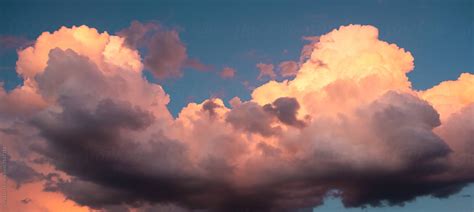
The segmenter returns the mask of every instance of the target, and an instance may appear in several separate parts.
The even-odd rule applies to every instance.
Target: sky
[[[196,207],[213,205],[220,183],[247,189],[249,185],[259,185],[264,195],[268,185],[279,182],[264,176],[280,168],[267,165],[289,158],[302,158],[311,162],[318,161],[311,153],[299,149],[314,148],[292,140],[305,141],[308,137],[318,141],[314,145],[328,145],[330,155],[334,148],[349,155],[333,162],[348,170],[361,165],[364,174],[374,170],[385,179],[370,183],[362,176],[361,186],[371,187],[366,197],[348,183],[350,178],[324,184],[310,182],[321,180],[316,172],[328,173],[333,170],[312,170],[304,165],[290,163],[281,165],[282,174],[274,179],[291,179],[289,183],[308,183],[316,188],[310,196],[297,186],[287,189],[302,198],[290,204],[270,195],[263,205],[293,207],[299,202],[320,205],[318,189],[328,185],[347,192],[349,196],[331,197],[313,211],[473,211],[473,175],[461,173],[474,167],[463,167],[457,161],[462,160],[451,156],[447,166],[457,171],[438,175],[421,173],[412,179],[405,172],[413,172],[407,164],[420,164],[433,172],[435,165],[418,162],[424,159],[434,163],[464,145],[472,144],[462,153],[472,158],[473,107],[474,41],[474,2],[469,0],[377,1],[209,1],[77,1],[1,0],[0,5],[0,81],[4,83],[0,95],[0,119],[4,146],[9,147],[13,163],[32,165],[39,173],[36,178],[13,181],[25,185],[19,194],[54,179],[57,185],[50,190],[64,196],[44,197],[51,199],[68,197],[65,208],[75,204],[93,208],[110,207],[107,197],[94,201],[81,196],[93,193],[117,197],[122,208],[136,202],[167,203]],[[150,149],[166,140],[176,140],[191,152],[193,165],[207,171],[202,173],[191,169],[166,169],[162,167],[188,167],[184,159],[168,156],[155,165],[124,159],[123,164],[133,164],[140,168],[153,170],[150,177],[142,180],[162,180],[171,194],[153,193],[144,188],[130,193],[121,193],[113,189],[131,189],[117,186],[124,179],[142,179],[122,172],[124,177],[113,182],[100,169],[116,160],[104,160],[95,167],[78,165],[55,154],[72,149],[60,143],[72,140],[95,140],[85,135],[100,135],[102,139],[123,140],[157,138]],[[212,190],[196,189],[210,194],[202,200],[196,200],[179,180],[170,182],[165,181],[171,176],[207,179],[202,184]],[[344,141],[359,136],[360,147],[389,164],[391,172],[370,164],[352,148],[345,148]],[[253,149],[266,145],[277,147],[288,156],[263,160],[256,157]],[[239,190],[236,195],[216,202],[229,209],[230,200],[252,207],[252,195],[242,195]],[[111,47],[109,59],[96,58],[98,52],[115,35],[122,52]],[[219,140],[230,138],[245,139],[250,145],[226,145],[205,141],[204,134]],[[383,155],[401,152],[395,158],[410,158],[413,151],[413,161],[395,163],[394,167],[404,166],[403,171],[397,172]],[[231,176],[217,174],[202,167],[211,166],[221,170],[231,169],[227,163],[244,167]],[[166,154],[182,147],[166,145],[144,155],[145,159],[160,160],[151,155]],[[382,137],[386,140],[394,139],[404,145],[387,144],[391,150],[386,153],[383,145],[363,141]],[[388,103],[407,113],[406,120],[397,120],[385,107]],[[394,200],[397,206],[359,208],[362,204],[380,201]],[[428,196],[440,191],[428,188],[454,189],[459,187],[459,191],[440,199]],[[414,184],[422,186],[403,197],[395,187]],[[23,145],[7,143],[21,138],[38,139],[45,143],[44,147],[33,142]],[[347,127],[362,134],[343,133],[335,129],[346,129],[336,114],[347,115]],[[120,73],[116,77],[124,79],[123,84],[108,74],[123,69],[133,69],[138,75]],[[362,129],[369,118],[392,130],[378,128],[368,123],[369,133]],[[80,192],[71,192],[80,183],[100,185]],[[29,131],[16,137],[6,133],[6,129]],[[423,145],[404,144],[402,140],[423,140]],[[340,201],[341,197],[353,205],[357,208],[345,208]],[[58,31],[62,27],[66,28],[49,38],[41,33]],[[102,131],[89,132],[83,121]],[[327,74],[314,74],[310,71],[319,69],[329,70]],[[75,80],[62,84],[64,75],[70,75]],[[440,117],[433,122],[429,110],[434,110]],[[78,38],[70,34],[80,30],[86,38]],[[329,137],[337,144],[317,143]],[[31,163],[35,159],[44,159],[48,165]],[[356,175],[360,172],[342,171],[338,175]],[[77,150],[77,158],[93,152]],[[34,197],[23,197],[30,200],[23,205],[35,205]],[[287,75],[283,74],[282,62],[288,62]],[[405,134],[400,125],[416,129]],[[222,135],[213,134],[212,126],[220,128]],[[257,165],[246,167],[243,157]],[[204,120],[196,117],[208,112],[210,116]],[[385,185],[395,193],[382,193]],[[50,117],[44,114],[57,112],[59,107],[61,112]],[[104,133],[118,131],[118,137]],[[153,121],[147,120],[148,112],[154,117]],[[158,151],[167,148],[172,149],[165,153]],[[201,161],[205,154],[213,156]],[[331,48],[341,52],[333,55]],[[54,51],[55,44],[63,49]],[[52,206],[37,206],[54,210]],[[302,53],[306,47],[310,54]],[[59,176],[52,174],[55,169]]]

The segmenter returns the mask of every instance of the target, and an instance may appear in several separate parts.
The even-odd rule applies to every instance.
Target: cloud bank
[[[234,98],[229,109],[221,99],[213,98],[200,103],[189,103],[174,119],[166,107],[170,99],[160,85],[149,82],[142,76],[145,68],[158,77],[177,76],[188,57],[176,31],[167,31],[154,24],[133,23],[131,27],[114,36],[86,26],[59,29],[53,33],[45,32],[38,37],[33,45],[18,52],[17,71],[24,81],[23,85],[9,92],[0,89],[0,137],[17,160],[17,174],[9,176],[18,184],[27,184],[40,179],[43,193],[59,194],[81,206],[113,211],[137,208],[144,211],[169,204],[177,210],[198,209],[221,210],[289,210],[322,205],[326,196],[339,196],[346,207],[375,206],[401,204],[424,195],[446,197],[455,193],[474,180],[474,94],[474,75],[465,72],[457,80],[445,82],[425,91],[413,90],[406,74],[414,68],[413,55],[398,46],[379,40],[376,27],[356,25],[343,26],[317,38],[311,37],[311,44],[303,48],[301,65],[287,63],[280,66],[283,74],[295,77],[291,80],[270,81],[253,90],[249,102]],[[274,78],[273,65],[258,64],[262,77]],[[28,203],[17,207],[34,207],[38,193],[29,192]],[[150,50],[143,57],[138,50],[141,42],[149,42]],[[143,41],[149,30],[159,31]],[[232,78],[228,72],[223,77]]]

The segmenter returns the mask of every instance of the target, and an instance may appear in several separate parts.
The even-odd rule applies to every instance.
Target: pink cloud
[[[281,76],[286,77],[296,76],[298,69],[299,68],[297,63],[294,61],[284,61],[279,64],[280,74]]]
[[[185,67],[189,67],[199,71],[208,71],[212,70],[212,67],[204,64],[196,58],[189,58],[185,44],[182,42],[176,29],[169,29],[157,23],[150,22],[145,24],[135,21],[131,23],[130,27],[123,30],[118,33],[120,36],[125,38],[127,44],[133,48],[144,48],[148,49],[148,54],[145,56],[144,61],[145,68],[152,72],[155,77],[162,79],[172,77],[179,77],[183,74],[182,69]]]
[[[261,80],[265,77],[269,77],[271,79],[275,79],[276,77],[276,75],[273,69],[275,69],[274,68],[273,64],[269,64],[259,63],[255,66],[259,69],[260,72],[257,78],[257,79]]]
[[[181,75],[180,67],[189,59],[176,31],[162,29],[155,25],[132,24],[127,36],[115,36],[86,26],[62,28],[52,33],[42,33],[33,45],[18,52],[17,71],[25,83],[12,91],[0,90],[0,138],[8,147],[12,158],[33,176],[40,172],[45,175],[39,178],[9,176],[17,183],[37,186],[19,189],[34,202],[43,195],[56,195],[50,203],[42,201],[40,206],[51,210],[59,204],[82,209],[135,208],[171,202],[185,208],[225,210],[234,209],[282,210],[320,205],[333,190],[338,190],[343,203],[347,207],[404,203],[422,195],[449,196],[474,180],[474,164],[466,159],[472,156],[473,118],[474,95],[469,95],[473,89],[472,74],[464,73],[456,81],[447,81],[425,91],[414,91],[406,74],[412,71],[414,58],[408,51],[379,39],[378,29],[372,26],[352,25],[340,27],[314,40],[310,50],[302,51],[303,60],[294,73],[294,63],[290,63],[294,78],[281,81],[272,80],[254,89],[248,102],[233,98],[229,109],[218,96],[199,102],[190,102],[174,119],[167,108],[170,98],[159,84],[148,82],[142,75],[143,69],[151,69],[158,78]],[[151,52],[143,59],[135,48],[148,33],[147,28],[160,31],[150,37]],[[273,64],[258,63],[260,78],[276,79]],[[20,209],[31,210],[30,206],[14,206]],[[43,164],[32,162],[42,158]]]
[[[192,68],[199,71],[210,71],[214,68],[212,66],[204,64],[199,60],[194,58],[195,59],[187,59],[185,62],[185,66]]]
[[[226,79],[232,78],[234,77],[236,72],[235,69],[228,67],[224,67],[220,73],[219,74],[221,78]]]

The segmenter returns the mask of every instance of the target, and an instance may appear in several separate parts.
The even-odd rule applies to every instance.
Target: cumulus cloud
[[[178,77],[182,75],[182,69],[185,67],[190,67],[202,71],[208,71],[213,68],[202,63],[197,59],[193,58],[193,59],[188,58],[186,47],[184,43],[182,42],[176,29],[169,29],[157,23],[150,22],[145,24],[135,21],[133,21],[129,27],[119,32],[118,35],[124,37],[128,45],[133,48],[147,48],[147,54],[144,58],[144,63],[145,67],[152,72],[154,76],[161,79],[171,77]]]
[[[419,92],[424,100],[425,99],[435,106],[440,114],[442,119],[446,119],[453,113],[458,111],[472,102],[472,96],[474,96],[474,87],[472,86],[474,83],[474,74],[464,73],[459,76],[458,80],[449,81],[445,81],[427,90]]]
[[[289,77],[294,76],[297,74],[298,68],[298,63],[297,63],[294,61],[284,61],[279,64],[280,74],[281,76],[285,77]]]
[[[236,70],[232,68],[228,67],[224,67],[219,74],[221,78],[226,79],[233,78],[235,76]]]
[[[276,75],[274,71],[274,67],[273,64],[258,63],[256,66],[259,70],[260,72],[257,78],[257,79],[262,80],[263,80],[264,77],[267,77],[271,79],[275,79],[276,77]]]
[[[162,78],[169,76],[181,76],[181,67],[185,60],[187,56],[185,47],[181,42],[176,31],[165,31],[158,34],[150,41],[149,46],[149,54],[145,57],[144,62],[147,68],[151,70],[153,74],[157,77]]]
[[[316,44],[319,42],[320,37],[318,36],[304,36],[303,39],[304,40],[309,42],[309,44],[304,45],[301,51],[300,60],[299,62],[302,63],[306,62],[306,60],[310,59]]]
[[[26,85],[21,87],[18,87],[7,93],[3,87],[0,87],[0,119],[12,119],[18,117],[27,117],[33,113],[38,111],[46,105],[45,101],[36,93],[34,89]]]
[[[226,121],[236,128],[255,133],[259,133],[264,136],[269,136],[276,133],[280,129],[271,126],[272,120],[272,114],[268,113],[259,105],[255,103],[251,102],[247,102],[242,104],[241,104],[233,109],[227,116]]]
[[[205,102],[202,106],[202,108],[203,110],[208,112],[210,116],[214,116],[216,114],[215,109],[221,107],[221,105],[217,103],[216,104],[213,100],[209,100]]]
[[[304,40],[309,42],[309,44],[305,44],[302,49],[301,52],[300,56],[299,61],[291,61],[293,60],[282,61],[278,66],[280,75],[283,77],[291,77],[296,76],[299,69],[302,64],[309,61],[315,64],[322,65],[324,65],[321,61],[317,60],[309,60],[311,59],[311,55],[316,45],[319,41],[319,36],[304,36],[303,39]]]
[[[295,98],[286,97],[282,97],[277,99],[271,104],[264,105],[263,108],[266,111],[274,115],[283,123],[291,126],[300,127],[304,127],[305,123],[302,121],[297,119],[297,113],[299,108],[300,108],[299,104]]]
[[[378,39],[378,29],[371,26],[351,25],[341,27],[311,40],[302,53],[303,60],[296,70],[291,62],[293,79],[279,82],[273,80],[255,89],[249,101],[233,98],[229,109],[220,98],[212,98],[199,103],[189,103],[174,119],[167,108],[169,98],[160,85],[148,82],[142,75],[143,69],[150,69],[158,77],[181,75],[180,69],[189,59],[176,31],[168,30],[157,24],[134,23],[116,36],[85,26],[66,28],[41,34],[33,45],[18,52],[17,71],[24,81],[23,85],[12,91],[0,90],[0,125],[0,136],[16,158],[24,157],[26,162],[16,163],[17,171],[10,174],[13,181],[23,184],[43,183],[43,193],[60,194],[81,206],[97,209],[116,211],[134,209],[143,211],[170,208],[174,210],[200,209],[221,210],[280,210],[315,207],[322,204],[328,195],[339,196],[346,207],[375,206],[401,204],[424,195],[446,197],[455,193],[474,180],[472,158],[473,154],[474,96],[468,93],[473,90],[472,74],[464,73],[456,81],[448,81],[425,91],[414,91],[406,74],[413,69],[413,57],[408,51]],[[272,64],[257,64],[261,71],[259,78],[276,78]],[[143,61],[137,49],[145,43],[153,47]],[[31,193],[29,205],[36,204],[35,193]]]

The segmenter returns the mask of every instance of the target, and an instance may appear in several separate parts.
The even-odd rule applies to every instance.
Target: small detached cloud
[[[195,58],[191,58],[186,60],[184,65],[187,67],[200,71],[207,72],[205,71],[210,71],[214,68],[212,66],[204,64],[199,60]]]
[[[190,59],[188,56],[186,46],[180,39],[178,31],[172,28],[167,28],[157,23],[151,22],[145,24],[135,21],[134,20],[129,27],[117,33],[120,36],[124,37],[128,45],[133,48],[143,48],[147,49],[147,54],[144,59],[145,68],[149,70],[155,77],[162,79],[172,77],[178,77],[182,76],[182,69],[185,67],[189,67],[201,71],[208,71],[213,68],[204,64],[197,59]]]
[[[293,61],[284,61],[279,64],[280,75],[283,77],[289,77],[296,76],[297,72],[298,72],[299,66],[297,62]]]
[[[221,78],[225,79],[229,79],[234,77],[236,72],[237,71],[233,68],[228,67],[224,67],[219,74]]]
[[[276,75],[274,71],[274,65],[272,64],[259,63],[255,66],[259,69],[260,72],[257,78],[258,80],[262,80],[266,77],[267,77],[273,80],[274,79],[276,78]]]
[[[4,51],[9,49],[18,50],[30,45],[34,43],[34,42],[22,36],[6,35],[0,35],[0,53]]]

